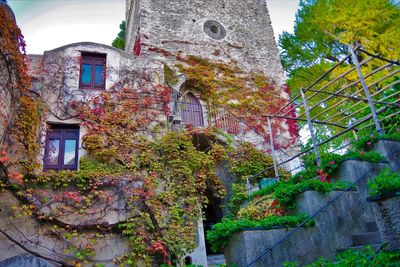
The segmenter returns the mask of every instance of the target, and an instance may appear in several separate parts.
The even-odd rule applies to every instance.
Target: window
[[[80,77],[79,88],[84,89],[105,90],[105,79],[106,55],[102,54],[82,53],[81,69],[80,73]]]
[[[218,22],[213,20],[209,20],[204,23],[203,29],[207,35],[214,39],[219,40],[224,39],[226,35],[226,31],[224,27]]]
[[[78,160],[79,131],[78,126],[65,125],[54,125],[47,131],[45,152],[44,169],[47,170],[77,170]]]

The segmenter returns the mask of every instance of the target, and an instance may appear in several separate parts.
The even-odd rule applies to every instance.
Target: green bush
[[[270,229],[274,226],[296,227],[308,218],[308,214],[300,214],[295,216],[270,216],[262,220],[258,221],[245,219],[239,220],[224,219],[223,221],[214,225],[212,230],[207,232],[207,238],[211,244],[212,250],[216,252],[227,245],[231,236],[235,233],[247,228],[257,228]],[[314,221],[308,221],[305,226],[307,227],[314,226]]]
[[[350,249],[344,252],[337,255],[334,261],[330,261],[322,258],[311,264],[303,267],[391,267],[400,266],[400,251],[391,252],[387,252],[383,251],[376,253],[372,248],[368,246],[363,249],[358,251]],[[287,263],[283,266],[288,267],[297,267],[300,266],[296,263]]]
[[[370,180],[368,183],[368,187],[370,192],[370,196],[376,196],[381,195],[387,192],[392,191],[400,190],[400,176],[399,174],[395,172],[391,172],[390,168],[386,168],[378,174],[375,178]]]
[[[294,183],[291,181],[286,181],[282,180],[279,182],[268,187],[262,189],[253,193],[249,198],[252,199],[273,193],[273,197],[282,205],[287,209],[295,208],[295,202],[298,195],[302,193],[306,190],[312,190],[320,192],[325,193],[336,190],[343,190],[349,186],[349,183],[345,182],[329,183],[325,182],[315,179],[309,180],[304,180],[298,183]]]
[[[316,172],[319,168],[323,170],[330,175],[334,174],[339,168],[342,163],[347,160],[352,159],[361,160],[370,162],[374,163],[378,163],[384,161],[385,161],[385,157],[374,151],[367,151],[361,150],[359,151],[348,151],[345,155],[334,154],[330,154],[325,157],[322,157],[321,163],[320,167],[315,166],[315,164],[311,161],[306,162],[306,169],[300,172],[293,176],[291,180],[295,182],[306,179],[311,179],[316,177]]]
[[[362,150],[369,150],[372,146],[375,143],[382,139],[400,141],[400,132],[393,132],[381,135],[376,132],[375,132],[368,136],[360,139],[356,142],[355,142],[353,146],[355,149]]]

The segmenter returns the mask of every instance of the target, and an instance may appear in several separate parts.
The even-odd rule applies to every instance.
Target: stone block
[[[382,155],[389,158],[390,165],[391,169],[399,173],[400,173],[400,143],[399,141],[389,140],[381,140],[377,142],[377,143],[373,145],[372,149],[377,152],[378,152]]]
[[[53,267],[57,266],[50,263],[40,258],[30,255],[20,255],[14,257],[8,258],[0,262],[0,267]]]
[[[374,210],[376,214],[377,225],[382,237],[383,242],[389,244],[389,250],[400,250],[400,196],[396,196],[389,198],[372,201],[372,205]]]
[[[366,200],[368,196],[368,180],[374,177],[380,173],[385,168],[389,167],[389,163],[382,163],[376,164],[364,161],[356,160],[347,160],[341,164],[341,166],[337,173],[333,176],[334,180],[351,182],[355,182],[361,199],[362,207],[366,221],[375,221],[375,215],[372,208],[371,204]]]

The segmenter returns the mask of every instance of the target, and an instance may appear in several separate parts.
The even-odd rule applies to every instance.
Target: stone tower
[[[214,60],[236,60],[241,67],[248,71],[255,70],[263,71],[266,75],[272,78],[279,84],[283,83],[283,72],[279,57],[279,52],[275,40],[267,7],[266,0],[143,0],[127,0],[126,17],[127,26],[126,35],[126,52],[136,51],[145,56],[160,56],[160,51],[182,52],[187,55],[195,55]]]

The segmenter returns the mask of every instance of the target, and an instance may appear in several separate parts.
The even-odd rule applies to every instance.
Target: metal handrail
[[[344,149],[358,141],[357,133],[358,131],[374,125],[379,134],[383,132],[381,125],[381,121],[385,120],[398,115],[400,111],[381,117],[377,116],[388,109],[389,106],[399,107],[398,103],[400,99],[392,100],[399,92],[392,93],[388,96],[377,97],[400,82],[389,80],[397,77],[399,70],[395,69],[367,85],[365,80],[384,69],[392,65],[396,66],[400,65],[398,61],[388,60],[381,57],[365,51],[360,48],[356,49],[349,47],[350,54],[343,60],[336,65],[305,89],[301,89],[301,94],[303,101],[304,112],[293,119],[299,121],[305,121],[313,141],[311,147],[292,156],[278,163],[274,162],[274,166],[280,166],[299,158],[303,155],[309,153],[314,150],[318,165],[321,165],[321,158],[330,157],[327,155],[319,156],[318,147],[325,145],[343,135],[352,131],[355,136],[355,140],[344,145],[330,152],[330,154],[340,150]],[[313,124],[322,125],[328,127],[342,126],[337,122],[329,121],[334,117],[343,114],[346,118],[351,120],[353,113],[349,115],[345,112],[366,101],[370,113],[362,118],[354,121],[340,132],[335,134],[327,139],[318,141],[316,140],[313,128]],[[369,173],[368,171],[334,198],[326,204],[273,245],[258,256],[246,266],[252,265],[286,240],[309,221],[317,216],[323,211],[329,207],[361,180],[365,178]],[[330,117],[330,119],[323,120],[316,118],[328,111],[326,110],[311,118],[310,111],[333,97],[342,97],[345,99],[340,101],[328,110],[337,106],[341,103],[353,101],[357,103],[344,110],[339,110],[337,114]],[[320,89],[311,89],[329,75],[329,73],[345,62],[351,55],[354,67],[334,79]],[[359,79],[356,81],[345,85],[335,92],[320,90],[325,89],[356,69]],[[373,70],[364,76],[360,66],[373,60],[378,59],[388,63]],[[329,96],[316,101],[319,102],[311,107],[307,104],[309,100],[319,94],[324,95],[328,94]],[[358,60],[355,49],[366,54],[371,57],[360,63]],[[361,88],[354,93],[348,94],[341,93],[348,89],[358,84],[362,85]],[[292,100],[287,105],[271,116],[271,118],[285,117],[280,114],[294,101]],[[376,92],[371,93],[370,88],[374,87],[385,81],[390,82]],[[256,174],[251,177],[253,180],[273,168],[273,165]],[[309,98],[305,94],[306,90],[313,93]],[[385,162],[388,157],[399,150],[393,152],[380,162]],[[308,115],[306,119],[298,118],[304,115]],[[298,169],[302,167],[301,165],[293,169]],[[364,96],[359,96],[360,93],[364,93]],[[374,105],[378,104],[378,110]],[[373,123],[368,123],[373,119]]]
[[[334,203],[340,198],[347,192],[355,186],[362,180],[366,178],[371,172],[373,170],[377,167],[374,165],[360,177],[358,178],[331,200],[328,202],[317,211],[315,212],[295,228],[277,242],[272,246],[263,252],[248,264],[247,267],[251,266],[263,257],[268,253],[288,239],[296,232],[300,229],[304,227],[308,222],[317,216]],[[393,151],[382,160],[376,164],[385,163],[386,163],[390,156],[398,152],[400,152],[400,149],[397,149]]]

